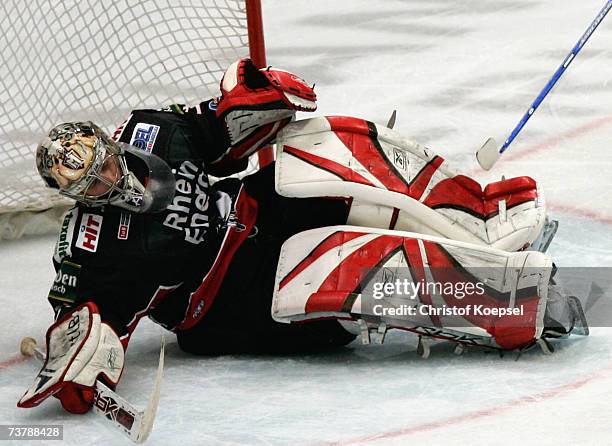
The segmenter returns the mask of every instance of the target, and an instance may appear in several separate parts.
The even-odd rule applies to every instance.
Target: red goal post
[[[111,133],[133,108],[156,108],[173,103],[192,104],[219,94],[218,85],[225,68],[236,59],[249,55],[261,67],[266,66],[261,0],[28,0],[3,0],[0,6],[0,239],[18,237],[24,233],[40,233],[57,231],[58,216],[69,202],[45,187],[36,172],[34,154],[36,144],[52,125],[71,120],[93,120]],[[258,162],[263,166],[273,159],[272,150],[267,149]]]
[[[246,0],[248,29],[249,47],[250,57],[258,68],[264,68],[266,64],[265,42],[263,30],[263,20],[262,15],[261,0]],[[259,164],[262,167],[267,165],[274,161],[274,153],[271,147],[260,150],[258,154]]]

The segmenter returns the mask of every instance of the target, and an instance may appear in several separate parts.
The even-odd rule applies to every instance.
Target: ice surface
[[[607,18],[493,171],[485,174],[478,170],[473,153],[490,135],[502,142],[604,3],[600,0],[468,0],[409,1],[389,0],[266,0],[264,5],[269,63],[296,72],[317,85],[321,114],[346,114],[385,124],[393,109],[398,109],[397,130],[431,147],[464,171],[476,174],[483,182],[517,174],[533,175],[544,187],[552,215],[562,223],[549,252],[560,266],[612,266],[612,221],[611,180],[612,92],[612,17]],[[353,345],[335,354],[288,357],[229,357],[205,359],[183,355],[170,334],[165,376],[156,424],[148,444],[256,445],[367,444],[610,444],[612,431],[612,329],[598,328],[587,338],[575,338],[560,345],[552,357],[533,351],[519,358],[469,351],[462,357],[453,356],[450,346],[435,346],[428,361],[415,355],[415,337],[395,334],[384,347]],[[7,364],[18,355],[18,341],[27,334],[41,338],[53,315],[44,299],[53,277],[50,259],[54,239],[45,237],[0,243],[0,327],[0,424],[64,424],[64,444],[129,444],[93,415],[68,416],[53,399],[32,410],[16,409],[15,404],[38,370],[33,360]],[[138,328],[128,351],[126,370],[117,391],[143,408],[155,373],[160,329],[145,320]]]

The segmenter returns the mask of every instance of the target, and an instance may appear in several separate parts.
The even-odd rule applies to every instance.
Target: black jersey
[[[113,206],[91,207],[78,202],[64,217],[54,254],[54,263],[57,274],[48,298],[58,312],[87,301],[96,303],[104,320],[108,321],[121,336],[128,337],[141,316],[151,313],[172,295],[171,305],[165,302],[163,314],[155,313],[157,322],[171,329],[183,321],[193,301],[191,294],[213,267],[229,231],[240,232],[249,229],[238,221],[235,207],[242,187],[240,180],[229,179],[210,186],[206,167],[225,153],[227,146],[213,111],[207,101],[194,108],[174,106],[164,110],[136,110],[115,133],[115,139],[159,156],[170,165],[177,181],[173,202],[162,213],[138,214]]]
[[[180,348],[194,353],[205,354],[266,350],[279,351],[343,344],[353,339],[334,321],[311,322],[307,326],[280,324],[271,319],[270,310],[276,265],[282,243],[293,234],[310,228],[345,223],[347,205],[341,200],[284,198],[274,191],[274,169],[271,165],[242,180],[227,178],[210,185],[207,175],[214,165],[230,172],[241,167],[232,160],[223,165],[228,143],[208,102],[193,108],[174,106],[164,110],[137,110],[115,133],[115,139],[160,156],[172,167],[176,180],[175,197],[165,211],[153,214],[136,214],[114,206],[90,207],[79,203],[65,215],[53,258],[57,274],[48,298],[59,315],[67,309],[88,301],[96,303],[103,320],[113,326],[125,346],[141,317],[147,316],[163,326],[176,332]]]

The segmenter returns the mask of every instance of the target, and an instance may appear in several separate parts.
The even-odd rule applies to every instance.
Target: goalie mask
[[[289,72],[272,68],[258,69],[250,59],[241,59],[231,65],[226,71],[220,85],[222,95],[217,104],[216,115],[225,125],[231,144],[228,156],[235,159],[247,157],[260,148],[271,142],[279,131],[293,119],[297,111],[316,111],[316,95],[311,87],[303,80]]]
[[[159,157],[123,143],[116,143],[97,126],[91,122],[73,122],[61,124],[53,128],[37,148],[36,157],[37,169],[47,186],[58,189],[61,194],[90,206],[101,206],[109,204],[140,213],[161,211],[170,203],[174,195],[175,179],[168,164]]]

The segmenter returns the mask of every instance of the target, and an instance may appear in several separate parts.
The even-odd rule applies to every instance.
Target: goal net
[[[111,133],[134,108],[156,108],[173,103],[192,104],[219,94],[218,83],[225,69],[232,61],[249,54],[247,7],[254,7],[250,0],[2,0],[0,9],[0,238],[14,238],[25,232],[47,232],[56,228],[52,223],[59,213],[56,207],[71,203],[45,187],[36,172],[34,154],[37,143],[53,125],[70,120],[91,120]],[[30,223],[32,215],[49,215],[51,219]],[[251,30],[252,35],[262,30]]]

